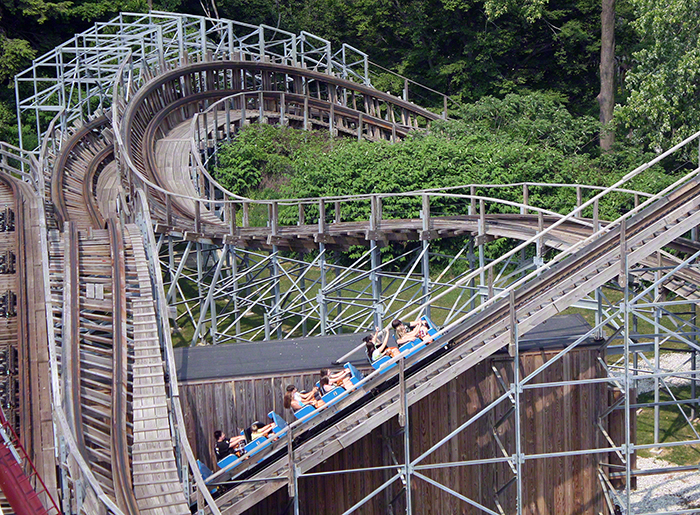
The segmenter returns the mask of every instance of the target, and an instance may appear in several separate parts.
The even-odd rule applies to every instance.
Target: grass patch
[[[681,410],[685,411],[686,416],[690,417],[691,408],[688,404],[684,406],[661,406],[659,418],[659,443],[687,441],[698,439],[683,415],[681,414]],[[660,454],[653,453],[648,450],[640,450],[637,454],[641,457],[659,457],[669,462],[680,465],[696,464],[700,462],[700,445],[692,445],[688,444],[674,447],[663,448]],[[654,406],[637,409],[637,444],[641,445],[654,443]],[[691,398],[691,390],[689,386],[671,388],[676,398],[686,400]],[[649,392],[639,395],[638,403],[654,402],[654,392]],[[660,392],[660,401],[666,401],[673,400],[666,390]],[[696,419],[692,421],[694,427],[700,434],[700,420]]]

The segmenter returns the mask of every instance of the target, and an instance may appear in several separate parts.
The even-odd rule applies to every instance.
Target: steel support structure
[[[663,369],[656,365],[663,350],[656,342],[660,341],[689,356],[698,349],[694,339],[698,331],[691,316],[686,319],[675,314],[678,307],[695,306],[695,301],[680,300],[658,302],[653,295],[681,269],[699,266],[698,255],[690,257],[675,267],[654,268],[655,281],[639,283],[638,276],[651,270],[638,267],[631,269],[624,263],[619,283],[611,283],[609,292],[619,292],[618,301],[609,303],[599,316],[601,320],[585,334],[552,357],[534,372],[523,376],[519,371],[519,336],[516,329],[511,335],[513,377],[509,384],[495,367],[492,372],[502,386],[502,394],[490,404],[470,417],[420,455],[411,457],[410,419],[405,390],[401,390],[404,399],[398,422],[403,429],[403,460],[382,466],[324,472],[294,473],[290,490],[297,487],[301,478],[360,473],[381,470],[398,472],[350,507],[344,514],[353,513],[382,492],[403,482],[406,514],[412,513],[411,482],[425,482],[459,499],[479,512],[497,515],[522,513],[525,494],[522,489],[523,469],[526,463],[570,456],[594,455],[605,456],[615,454],[621,457],[622,466],[615,466],[602,457],[599,472],[602,496],[611,514],[618,507],[625,513],[643,513],[651,515],[658,512],[640,512],[633,500],[633,478],[639,475],[698,472],[696,466],[683,467],[673,466],[644,471],[634,467],[634,455],[659,447],[664,449],[697,445],[700,438],[688,413],[696,399],[683,401],[674,396],[674,387],[668,383],[669,379],[681,380],[683,388],[688,390],[697,379],[695,369]],[[599,423],[603,444],[596,447],[537,454],[525,453],[521,444],[528,435],[521,425],[523,405],[522,394],[526,391],[582,387],[604,383],[621,394],[617,402],[599,416],[601,421],[616,412],[623,412],[624,433],[615,441]],[[429,471],[449,467],[470,467],[478,465],[505,466],[512,471],[512,477],[496,490],[492,507],[481,500],[474,499],[430,477]],[[425,463],[430,456],[476,422],[486,417],[494,421],[493,437],[497,440],[499,452],[493,456],[463,461]],[[601,377],[553,382],[542,381],[545,371],[577,347],[590,344],[603,329],[611,333],[609,338],[601,340],[599,350],[608,357],[602,362],[606,373]],[[676,409],[692,436],[654,444],[636,444],[631,427],[631,416],[638,410],[657,410],[660,406]],[[632,401],[630,394],[641,380],[652,380],[654,385],[662,384],[661,393],[657,387],[648,396],[654,399]],[[514,433],[509,446],[499,440],[496,429],[507,417],[513,421]],[[629,321],[634,313],[648,331],[632,333]],[[516,502],[512,505],[503,505],[498,498],[510,489],[514,489]],[[494,410],[509,403],[513,406],[502,419],[493,416]],[[674,400],[659,403],[658,396],[665,391]],[[614,488],[610,478],[623,479],[623,488]],[[596,310],[596,300],[592,298],[585,308]],[[647,365],[640,368],[632,367],[636,358]],[[403,367],[400,361],[399,382],[403,383]],[[511,316],[517,317],[517,311],[511,301]],[[673,511],[676,513],[690,513],[694,510]]]

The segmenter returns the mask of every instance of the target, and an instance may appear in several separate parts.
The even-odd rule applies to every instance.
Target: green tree
[[[511,0],[329,0],[222,0],[216,4],[221,15],[253,23],[265,23],[292,31],[306,30],[337,43],[346,42],[368,53],[372,61],[465,102],[473,102],[486,95],[500,96],[524,90],[553,90],[563,95],[576,113],[597,114],[596,96],[599,91],[598,69],[600,50],[600,26],[601,0],[530,0],[526,2]],[[380,89],[398,92],[403,85],[399,80],[394,86],[384,77],[376,77],[372,80]],[[415,91],[414,101],[424,104],[439,100],[421,96],[421,91]],[[200,8],[193,2],[186,9]]]
[[[697,107],[700,102],[700,39],[698,33],[700,18],[697,0],[632,0],[638,17],[633,24],[640,36],[642,48],[634,54],[634,66],[626,77],[626,85],[629,90],[629,96],[625,104],[617,108],[615,118],[632,142],[647,146],[658,152],[700,129],[700,114]]]

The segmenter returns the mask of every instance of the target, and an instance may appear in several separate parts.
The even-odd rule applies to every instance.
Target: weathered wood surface
[[[179,514],[186,515],[190,513],[179,478],[173,447],[165,385],[163,363],[150,278],[142,241],[137,226],[129,225],[128,230],[128,245],[130,253],[127,274],[130,278],[129,310],[132,314],[131,327],[134,354],[132,369],[133,374],[132,401],[133,428],[132,463],[133,486],[141,515],[156,515]]]
[[[109,218],[118,215],[117,210],[117,200],[121,187],[117,169],[116,162],[112,161],[104,167],[97,180],[96,193],[96,198],[98,209],[105,218]]]
[[[69,223],[63,234],[53,231],[49,237],[50,261],[50,281],[52,300],[54,306],[53,321],[63,399],[70,426],[77,444],[101,488],[111,499],[115,499],[112,464],[113,452],[112,398],[113,392],[113,303],[112,264],[109,235],[105,229],[78,233],[76,223]]]
[[[111,132],[106,129],[109,124],[109,120],[103,116],[95,119],[78,128],[75,132],[64,144],[61,152],[54,161],[54,168],[50,183],[51,187],[51,197],[56,209],[56,213],[59,218],[59,223],[70,220],[77,223],[79,231],[86,231],[90,228],[100,224],[93,205],[95,201],[92,191],[92,180],[100,160],[113,160],[112,153],[108,151],[112,143]]]
[[[45,257],[40,242],[40,212],[44,207],[42,202],[35,197],[27,184],[16,181],[16,188],[21,194],[15,207],[17,236],[18,240],[17,267],[21,271],[18,300],[19,313],[22,313],[19,323],[19,366],[23,371],[20,380],[22,394],[20,401],[22,418],[20,437],[24,446],[53,498],[58,499],[51,397],[47,326],[45,306],[45,298],[50,294],[44,290],[42,261]]]
[[[188,435],[196,456],[213,470],[217,470],[214,449],[215,441],[213,437],[214,430],[222,430],[230,436],[238,434],[240,430],[250,426],[256,420],[269,424],[268,412],[275,411],[289,423],[295,420],[291,411],[283,409],[283,398],[287,384],[295,385],[300,390],[310,390],[319,379],[319,371],[315,370],[297,374],[268,377],[252,377],[212,382],[190,383],[180,383],[180,391]],[[235,346],[231,345],[231,352],[236,353]]]
[[[605,445],[595,423],[608,404],[607,387],[604,383],[528,390],[523,393],[521,415],[523,452],[529,454],[587,449]],[[410,408],[411,456],[413,460],[504,392],[491,368],[496,368],[508,384],[512,379],[512,361],[505,355],[497,355],[478,364]],[[529,515],[569,513],[596,514],[605,508],[596,475],[598,463],[608,460],[607,454],[526,460],[523,473],[524,513]],[[397,472],[393,469],[300,478],[300,506],[303,513],[341,514]],[[212,427],[239,412],[249,415],[245,408],[232,402],[232,384],[249,399],[258,402],[254,382],[260,378],[215,384],[183,385],[188,430],[194,435],[200,457],[213,448],[213,438],[205,421],[224,407],[229,410]],[[494,430],[494,425],[512,405],[506,401],[425,459],[420,465],[504,457],[493,435],[495,430],[509,455],[514,454],[514,415]],[[396,419],[392,419],[313,469],[311,473],[392,465],[391,452],[403,464],[403,437]],[[463,466],[419,471],[425,475],[495,511],[494,491],[504,486],[513,475],[507,463]],[[603,377],[603,372],[597,361],[598,351],[594,348],[583,348],[572,352],[534,379],[535,383]],[[413,477],[413,512],[420,515],[450,513],[479,514],[479,510],[423,481]],[[388,504],[394,499],[394,513],[401,513],[405,508],[400,479],[356,513],[386,513]],[[252,515],[282,512],[290,500],[284,487],[244,513]],[[529,352],[521,356],[521,374],[529,373],[554,356],[555,352]],[[515,485],[510,485],[498,499],[508,514],[515,510]],[[301,384],[310,375],[281,378]],[[620,426],[611,427],[617,442],[622,437]]]

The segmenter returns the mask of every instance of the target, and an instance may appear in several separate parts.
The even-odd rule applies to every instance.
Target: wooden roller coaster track
[[[680,267],[681,260],[660,251],[666,245],[693,254],[699,246],[681,237],[700,223],[700,190],[696,171],[610,224],[596,219],[581,219],[582,202],[573,214],[560,217],[520,204],[521,214],[491,215],[484,210],[485,197],[470,194],[470,215],[430,216],[430,196],[451,196],[447,191],[412,191],[424,203],[421,218],[384,219],[380,195],[262,202],[270,215],[266,227],[251,227],[248,210],[255,201],[230,195],[207,174],[200,162],[222,141],[250,122],[279,124],[359,139],[397,141],[440,117],[434,113],[368,85],[264,56],[253,61],[241,53],[210,62],[203,47],[203,61],[189,64],[186,54],[168,62],[162,52],[156,65],[125,54],[114,76],[110,110],[74,127],[51,130],[56,146],[44,146],[40,163],[25,161],[32,174],[5,166],[4,171],[24,179],[0,176],[0,363],[17,371],[0,384],[0,397],[16,402],[21,433],[53,495],[58,484],[54,460],[62,451],[67,458],[60,466],[73,483],[86,479],[89,488],[84,511],[100,511],[100,504],[114,513],[149,514],[190,513],[188,476],[193,475],[201,508],[213,513],[240,513],[356,441],[423,398],[549,318],[615,278],[624,284],[630,265]],[[469,235],[482,242],[505,236],[562,250],[556,258],[497,293],[490,291],[482,305],[439,331],[445,345],[429,345],[409,358],[393,358],[400,366],[365,377],[344,399],[322,410],[313,420],[291,423],[288,433],[253,460],[240,459],[236,467],[218,471],[211,480],[243,479],[213,502],[186,443],[173,370],[161,278],[152,232],[182,235],[186,240],[269,249],[311,250],[320,244],[339,249],[385,241],[424,240]],[[698,299],[699,272],[685,268],[664,285],[688,299]],[[368,220],[341,221],[340,203],[347,201],[372,203]],[[279,205],[298,209],[298,224],[280,227]],[[12,204],[18,231],[2,231],[9,219],[4,206]],[[318,206],[318,222],[306,224],[305,207]],[[17,259],[16,275],[4,273],[13,259]],[[202,121],[194,134],[190,122],[196,114]],[[325,209],[333,204],[335,217],[329,224]],[[470,275],[493,271],[499,260]],[[217,102],[225,108],[209,110]]]

